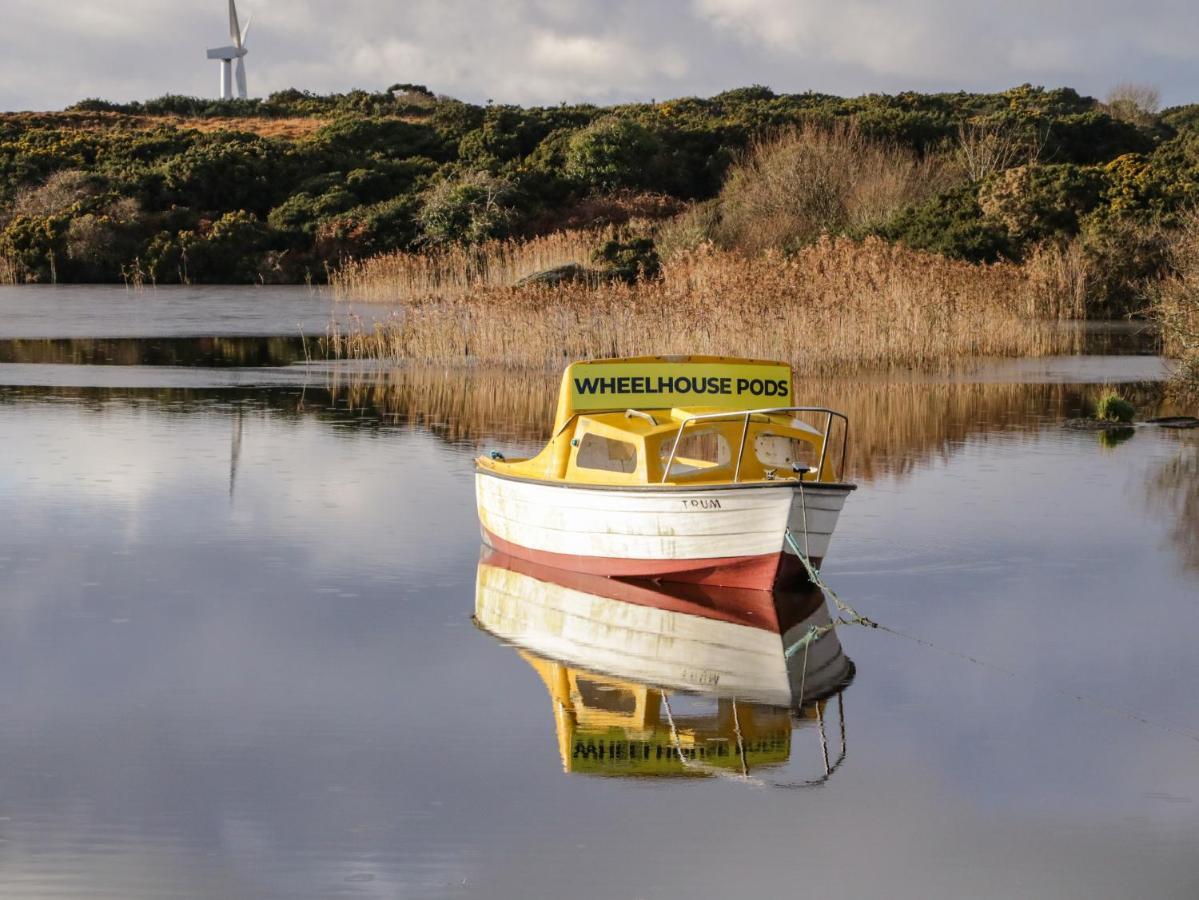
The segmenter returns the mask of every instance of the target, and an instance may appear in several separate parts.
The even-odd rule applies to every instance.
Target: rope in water
[[[784,532],[784,538],[805,569],[810,579],[835,605],[840,614],[824,626],[811,626],[801,638],[784,651],[788,660],[803,648],[804,654],[799,703],[802,707],[804,681],[806,677],[808,648],[821,637],[841,625],[859,625],[880,630],[912,642],[1012,678],[1031,678],[1018,672],[953,649],[942,647],[927,639],[882,625],[863,615],[839,597],[823,579],[818,569],[812,565],[808,554],[801,550],[789,527]],[[1152,720],[1132,709],[1115,705],[1081,694],[1077,694],[1049,684],[1043,684],[1047,689],[1059,695],[1197,743],[1199,743],[1199,734],[1177,725]],[[806,500],[801,477],[799,484],[804,535],[804,548],[808,548],[808,534]]]
[[[814,567],[806,554],[801,551],[791,532],[788,528],[784,533],[785,539],[804,567],[812,583],[821,589],[825,596],[832,600],[840,614],[827,624],[820,626],[810,626],[807,632],[797,641],[786,649],[785,654],[789,659],[802,649],[806,650],[816,640],[840,625],[854,624],[874,628],[881,628],[879,624],[859,612],[841,598],[822,578],[818,569]]]

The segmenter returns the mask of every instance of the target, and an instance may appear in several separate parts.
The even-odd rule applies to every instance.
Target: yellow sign
[[[791,366],[785,364],[729,361],[676,361],[647,359],[609,362],[575,363],[567,372],[570,405],[574,412],[606,410],[688,407],[711,407],[721,409],[740,409],[785,406],[792,404]]]

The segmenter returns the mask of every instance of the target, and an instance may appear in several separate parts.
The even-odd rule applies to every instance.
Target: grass
[[[1102,421],[1124,423],[1131,423],[1135,414],[1135,406],[1111,388],[1107,388],[1099,396],[1095,402],[1095,417]]]
[[[332,329],[324,341],[327,354],[335,357],[556,369],[569,360],[592,357],[695,353],[749,356],[793,361],[802,373],[839,373],[890,366],[945,367],[962,358],[1072,352],[1080,337],[1060,322],[1082,316],[1081,298],[1037,266],[969,264],[875,240],[824,239],[790,256],[771,252],[751,256],[706,247],[677,254],[664,264],[661,279],[629,285],[620,283],[510,286],[515,276],[531,265],[541,268],[584,256],[594,237],[564,233],[524,245],[502,243],[426,254],[398,254],[353,264],[332,277],[341,298],[404,301],[398,312],[371,328]]]
[[[0,113],[0,124],[28,128],[66,128],[84,131],[108,131],[117,129],[131,131],[148,130],[164,126],[181,130],[194,130],[202,132],[227,131],[252,133],[264,137],[297,140],[307,137],[329,123],[329,118],[311,117],[266,118],[257,116],[200,118],[177,115],[135,115],[113,112],[62,111],[58,112],[38,112]]]

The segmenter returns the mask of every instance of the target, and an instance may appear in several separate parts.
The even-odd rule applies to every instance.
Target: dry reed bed
[[[1155,302],[1151,313],[1162,331],[1166,354],[1181,360],[1185,367],[1185,374],[1193,385],[1199,385],[1199,210],[1190,213],[1184,218],[1183,225],[1175,235],[1169,249],[1170,274],[1160,280],[1154,287]]]
[[[458,245],[431,249],[421,253],[393,252],[347,263],[332,276],[331,283],[338,298],[387,303],[413,301],[431,296],[460,297],[481,288],[508,287],[527,275],[573,263],[586,265],[595,247],[614,233],[610,230],[584,231],[560,231],[527,241],[490,241],[476,246]]]
[[[664,265],[662,279],[634,284],[486,287],[477,279],[463,287],[447,276],[454,288],[410,298],[402,310],[374,327],[329,332],[326,347],[330,355],[407,361],[557,368],[565,361],[591,357],[694,353],[788,359],[803,373],[839,373],[891,366],[942,367],[961,357],[1039,355],[1073,350],[1079,338],[1056,322],[1083,315],[1077,292],[1064,289],[1053,266],[973,265],[879,241],[826,238],[791,256],[769,253],[750,257],[710,248],[680,254]],[[403,289],[426,276],[420,266],[442,267],[442,260],[391,259],[396,271],[370,267],[372,260],[336,278],[341,296],[404,298]]]

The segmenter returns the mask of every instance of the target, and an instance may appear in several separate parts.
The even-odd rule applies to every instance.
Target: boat
[[[812,585],[795,592],[761,592],[687,584],[627,581],[546,567],[485,549],[477,571],[475,624],[516,649],[542,680],[551,698],[562,766],[568,774],[619,776],[695,776],[756,771],[784,764],[791,756],[793,730],[814,727],[824,748],[822,781],[838,767],[846,754],[842,694],[855,677],[855,666],[843,651],[822,592]],[[841,749],[831,758],[825,728],[827,704],[837,698]]]
[[[823,407],[793,405],[793,372],[787,363],[717,357],[685,356],[590,360],[570,364],[563,373],[550,440],[536,456],[510,459],[495,451],[476,460],[476,497],[484,542],[499,551],[545,565],[588,574],[764,590],[804,583],[822,563],[844,502],[856,486],[839,480],[848,447],[848,420],[843,414]]]

